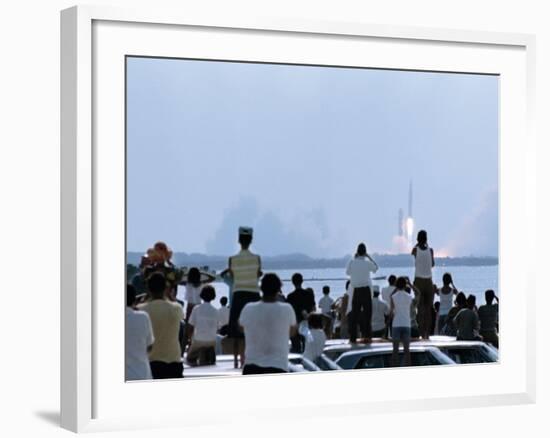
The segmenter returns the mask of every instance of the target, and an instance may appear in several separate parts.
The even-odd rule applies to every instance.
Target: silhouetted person
[[[479,319],[475,307],[475,296],[470,295],[466,301],[466,305],[460,310],[454,318],[454,322],[456,329],[456,334],[457,340],[480,340],[479,331],[479,326],[480,328]]]
[[[486,304],[479,307],[478,314],[480,321],[480,334],[485,342],[489,343],[498,348],[499,344],[498,327],[498,314],[499,310],[498,299],[493,290],[487,290],[485,293]],[[496,300],[495,304],[492,303]]]
[[[313,290],[302,289],[303,279],[301,273],[294,273],[291,279],[295,289],[295,290],[287,295],[287,303],[291,305],[295,313],[297,324],[300,324],[303,320],[307,320],[308,315],[315,310],[316,305]],[[303,336],[297,333],[291,338],[291,351],[297,353],[303,353],[305,345]]]
[[[225,336],[228,332],[229,316],[230,310],[227,306],[228,302],[228,298],[224,296],[220,298],[220,307],[218,310],[218,330],[221,335]]]
[[[448,313],[446,321],[444,326],[442,329],[444,334],[448,336],[456,336],[456,326],[454,320],[455,316],[457,315],[459,311],[466,307],[467,300],[465,294],[462,292],[458,292],[455,299],[455,304]]]
[[[350,286],[352,290],[351,297],[351,312],[349,326],[349,336],[350,342],[355,343],[357,340],[357,329],[359,325],[364,342],[370,342],[372,337],[371,321],[372,313],[372,282],[370,274],[378,270],[378,265],[367,252],[365,243],[359,243],[355,256],[349,261],[346,269],[346,273],[350,278]]]
[[[239,227],[238,241],[241,247],[239,253],[229,258],[228,265],[229,273],[233,281],[233,294],[230,308],[229,329],[229,337],[233,339],[234,365],[238,367],[237,356],[241,355],[241,367],[244,362],[244,335],[239,325],[239,318],[242,310],[246,304],[260,300],[259,287],[258,280],[261,275],[261,261],[260,256],[253,253],[249,250],[253,236],[253,229],[249,227]]]
[[[388,285],[382,289],[381,294],[381,299],[389,305],[390,303],[390,297],[395,289],[395,284],[397,277],[392,274],[388,278]],[[391,336],[392,318],[390,313],[386,318],[386,330],[384,336],[387,337]]]
[[[429,336],[431,327],[432,311],[434,299],[434,290],[432,280],[432,269],[435,264],[434,258],[433,249],[428,246],[428,238],[426,230],[419,230],[417,237],[417,243],[413,249],[412,254],[415,259],[415,272],[414,285],[419,289],[420,293],[418,311],[418,319],[420,336],[425,339],[429,339]]]

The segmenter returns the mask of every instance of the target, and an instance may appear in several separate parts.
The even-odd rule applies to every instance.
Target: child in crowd
[[[320,357],[324,350],[325,342],[327,338],[323,329],[323,315],[318,313],[311,313],[308,317],[308,322],[310,334],[312,336],[307,336],[305,343],[304,357],[315,362]]]
[[[227,306],[228,302],[228,297],[220,297],[220,307],[218,310],[218,332],[222,335],[227,335],[228,331],[229,317],[230,310]]]
[[[203,287],[200,293],[200,297],[204,302],[194,307],[189,318],[189,335],[191,338],[191,344],[187,353],[186,360],[191,365],[205,365],[214,364],[216,360],[215,349],[218,324],[218,310],[210,303],[215,297],[215,290],[212,286],[208,285]]]
[[[332,330],[334,317],[334,313],[332,308],[334,301],[330,296],[330,288],[328,285],[324,285],[322,290],[323,296],[319,301],[319,307],[322,313],[323,323],[325,334],[327,338],[331,337]]]

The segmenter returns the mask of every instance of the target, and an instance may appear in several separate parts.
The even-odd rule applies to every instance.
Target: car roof
[[[324,352],[341,352],[354,351],[360,349],[366,349],[374,351],[382,349],[392,348],[392,344],[389,340],[377,339],[369,344],[358,343],[352,344],[345,339],[326,340]],[[458,340],[454,337],[448,336],[431,336],[429,340],[411,340],[410,344],[411,348],[415,346],[434,347],[454,347],[459,348],[484,347],[488,345],[481,341],[472,341]]]
[[[392,353],[393,349],[393,345],[387,345],[385,346],[381,346],[377,348],[355,348],[351,350],[343,352],[339,357],[338,360],[345,356],[349,356],[357,354],[359,355],[380,354],[387,354]],[[435,347],[429,346],[423,346],[421,345],[417,346],[411,344],[410,349],[410,353],[419,352],[423,352],[432,351],[436,354],[440,353],[439,349]],[[400,352],[404,350],[402,344],[399,349]]]

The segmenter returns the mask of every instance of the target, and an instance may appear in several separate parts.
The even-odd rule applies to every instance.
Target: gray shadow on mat
[[[43,420],[43,421],[55,426],[59,426],[60,424],[60,412],[56,411],[38,411],[34,412],[35,416]]]

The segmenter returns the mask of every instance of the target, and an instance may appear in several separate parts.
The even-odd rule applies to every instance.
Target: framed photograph
[[[535,397],[534,308],[535,272],[527,257],[535,248],[535,147],[532,135],[534,83],[534,37],[526,35],[286,19],[223,17],[78,6],[61,12],[62,227],[61,426],[76,432],[202,424],[214,415],[220,424],[239,418],[266,418],[274,408],[287,417],[357,415],[372,412],[530,403]],[[150,417],[139,414],[142,405],[154,402],[160,413]],[[188,401],[182,418],[182,393]]]

